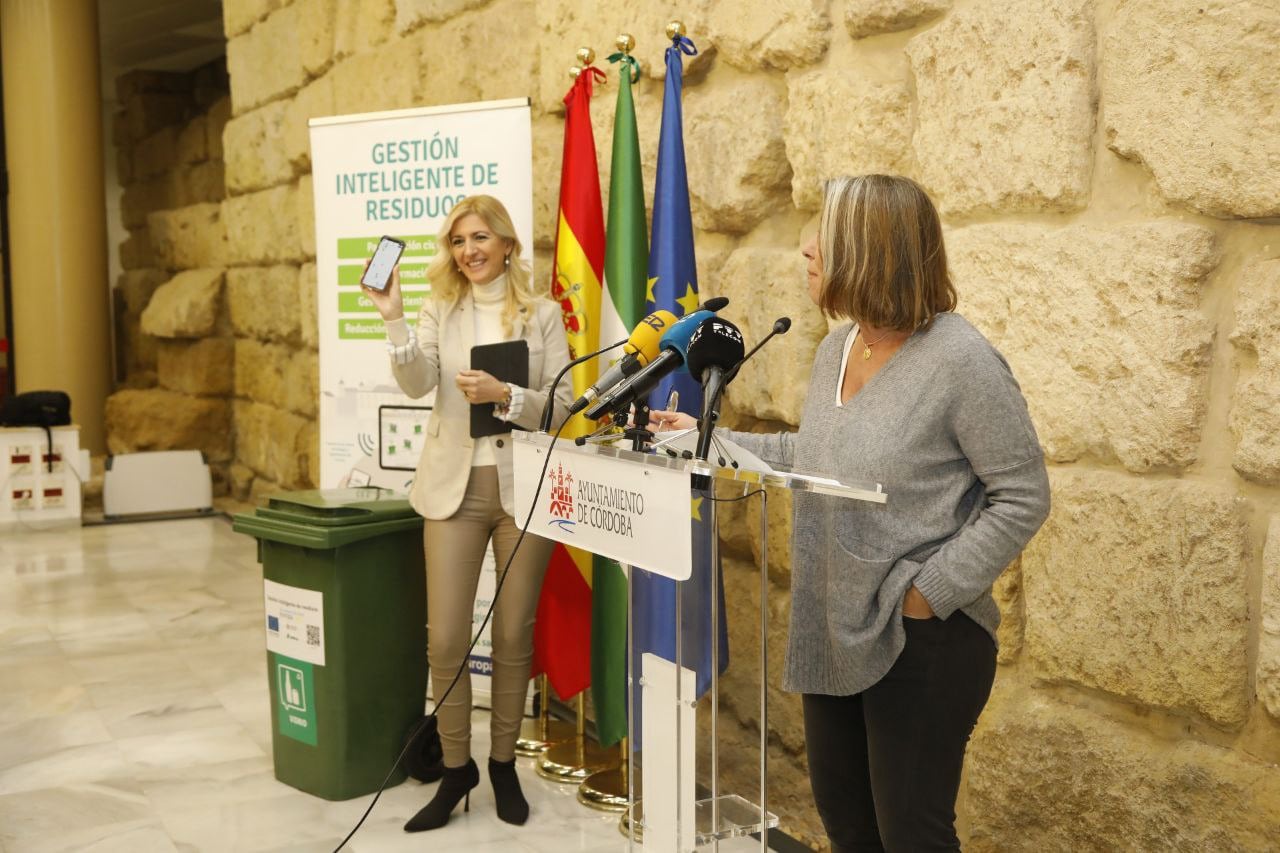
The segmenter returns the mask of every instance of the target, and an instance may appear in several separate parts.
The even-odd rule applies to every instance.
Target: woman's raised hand
[[[380,291],[361,285],[362,292],[375,306],[385,322],[399,319],[404,316],[404,311],[400,285],[398,262],[392,269],[389,285],[385,290]],[[365,260],[364,269],[367,271],[372,258]]]

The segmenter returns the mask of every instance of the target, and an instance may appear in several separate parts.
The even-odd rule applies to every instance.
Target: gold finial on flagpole
[[[594,62],[595,58],[594,50],[589,47],[583,47],[578,49],[576,56],[577,59],[582,66],[589,66]]]
[[[581,66],[572,66],[568,69],[568,73],[571,78],[576,80],[581,73],[582,69]]]
[[[635,41],[631,34],[627,33],[622,33],[617,36],[615,43],[618,50],[624,54],[629,54],[635,48]]]
[[[667,24],[666,31],[667,37],[673,40],[678,36],[684,36],[686,33],[684,23],[678,20],[674,20]]]

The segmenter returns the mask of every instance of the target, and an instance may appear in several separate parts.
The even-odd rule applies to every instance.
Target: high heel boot
[[[488,770],[495,796],[497,814],[501,820],[511,824],[523,825],[529,816],[529,806],[522,792],[515,767],[515,759],[505,762],[499,762],[490,757],[488,765]]]
[[[469,758],[465,765],[455,768],[445,766],[440,784],[433,799],[405,824],[404,829],[409,832],[415,832],[439,828],[447,823],[452,812],[460,800],[464,802],[464,811],[469,811],[469,791],[479,784],[479,773],[477,765]]]

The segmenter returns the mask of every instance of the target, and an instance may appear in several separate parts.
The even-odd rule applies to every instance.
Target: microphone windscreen
[[[785,334],[790,328],[792,324],[792,321],[790,317],[781,317],[773,324],[773,329],[776,334]]]
[[[658,310],[645,317],[634,329],[626,346],[626,350],[634,354],[641,366],[646,365],[658,354],[663,333],[678,321],[673,312]]]
[[[663,333],[660,343],[660,349],[676,349],[683,359],[691,337],[701,323],[715,315],[708,311],[699,310],[685,316],[680,319]]]
[[[710,298],[700,306],[700,309],[715,312],[721,310],[729,304],[728,297],[718,296]]]
[[[730,370],[742,360],[745,352],[743,337],[740,331],[733,323],[718,317],[713,317],[700,324],[692,336],[687,349],[686,362],[689,372],[696,377],[700,377],[708,367],[718,367],[725,371]]]

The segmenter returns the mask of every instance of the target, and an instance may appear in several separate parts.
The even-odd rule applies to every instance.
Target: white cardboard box
[[[36,427],[0,428],[0,524],[40,523],[54,521],[79,522],[82,510],[81,481],[88,476],[88,467],[79,448],[79,426],[52,427],[53,451],[50,459],[49,436],[43,428]]]

